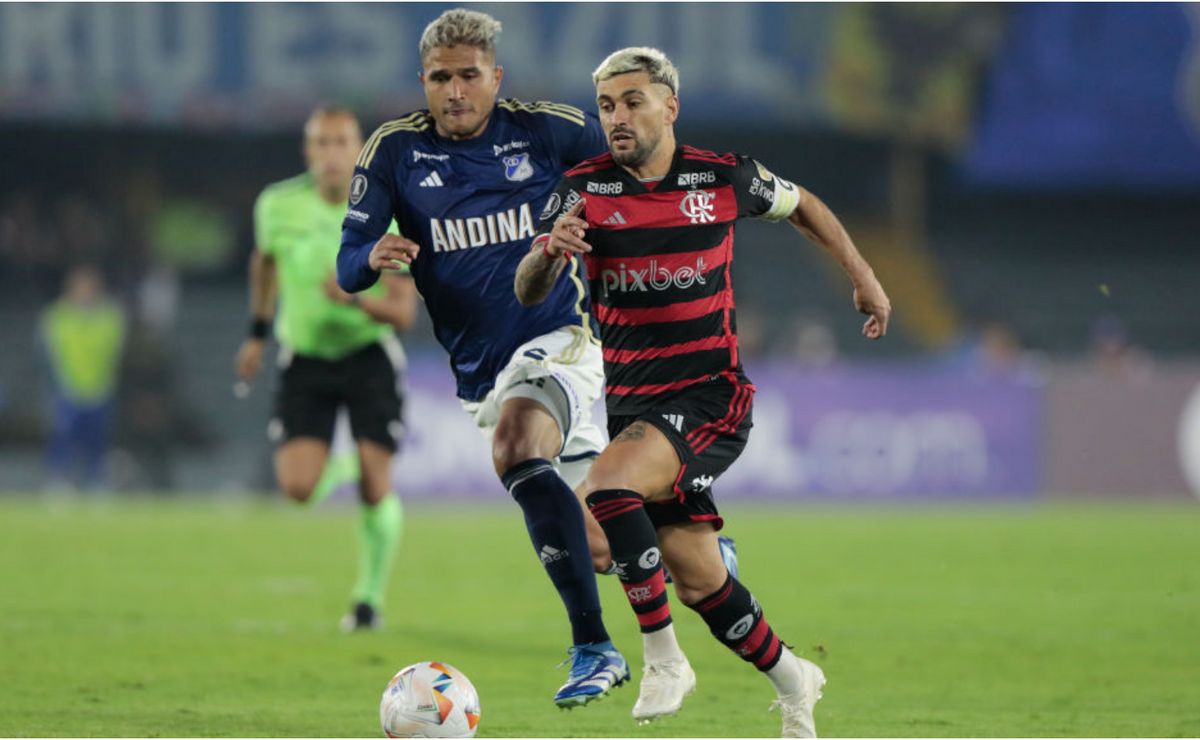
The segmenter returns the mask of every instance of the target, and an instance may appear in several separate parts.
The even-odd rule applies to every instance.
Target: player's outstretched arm
[[[591,247],[583,240],[588,224],[579,216],[586,202],[581,199],[564,214],[557,219],[551,231],[540,235],[534,239],[531,249],[518,266],[513,287],[518,300],[524,306],[539,304],[545,300],[572,254],[591,252]]]
[[[856,310],[869,316],[863,327],[863,335],[871,339],[879,339],[885,335],[891,311],[890,301],[870,266],[859,252],[842,224],[827,206],[812,193],[802,190],[798,204],[787,219],[802,234],[825,249],[839,263],[849,276],[854,290],[853,297]]]
[[[241,381],[248,383],[256,376],[260,368],[268,329],[274,314],[277,288],[275,262],[272,256],[257,248],[251,254],[249,268],[249,297],[251,321],[251,331],[240,347],[235,360],[235,371]]]

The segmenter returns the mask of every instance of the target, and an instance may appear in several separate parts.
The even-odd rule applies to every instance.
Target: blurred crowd
[[[9,357],[0,381],[0,417],[8,445],[44,445],[47,488],[105,488],[113,481],[105,468],[116,445],[138,472],[124,483],[167,491],[173,486],[172,459],[180,449],[202,447],[215,442],[204,414],[191,409],[188,394],[181,384],[176,331],[184,279],[189,273],[226,272],[236,243],[231,218],[218,207],[197,199],[163,200],[155,178],[132,178],[103,193],[12,191],[0,203],[0,272],[6,313],[33,312],[29,324],[0,326],[10,348],[30,343],[34,352]],[[39,369],[32,384],[21,370]]]
[[[268,408],[232,430],[229,413],[232,353],[245,328],[245,260],[251,248],[251,208],[260,187],[299,168],[295,139],[281,136],[258,159],[245,156],[259,146],[217,139],[177,160],[160,152],[161,171],[140,162],[91,170],[70,188],[59,188],[48,178],[0,189],[0,305],[8,321],[0,322],[0,342],[11,350],[0,354],[0,452],[23,450],[38,454],[46,487],[131,488],[168,491],[178,487],[177,460],[231,443],[230,433],[243,435],[234,444],[267,445],[261,431]],[[807,263],[793,236],[747,234],[735,273],[739,286],[738,331],[746,363],[775,362],[817,372],[864,361],[847,295],[833,288],[835,276],[822,274],[816,254]],[[898,301],[897,321],[887,343],[869,361],[906,363],[975,378],[1041,383],[1050,371],[1050,353],[1061,359],[1064,347],[1081,348],[1096,372],[1133,381],[1152,373],[1153,363],[1120,313],[1078,316],[1087,336],[1057,335],[1063,345],[1033,347],[1004,304],[982,311],[963,309],[947,339],[933,342],[906,323],[905,301]],[[877,229],[875,248],[894,252],[902,260],[944,258],[913,238]],[[416,330],[404,339],[411,352],[437,351],[423,313]],[[973,247],[981,259],[1015,260],[985,244]],[[916,286],[911,294],[946,289],[949,279]],[[846,221],[852,233],[869,234],[849,212]],[[977,284],[955,285],[969,296]],[[789,259],[787,270],[778,269],[777,259]],[[109,165],[119,148],[105,150]],[[957,239],[954,250],[969,248]],[[234,172],[231,160],[245,165]]]

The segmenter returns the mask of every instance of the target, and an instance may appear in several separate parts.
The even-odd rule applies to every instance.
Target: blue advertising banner
[[[754,427],[747,450],[715,487],[720,500],[793,500],[803,498],[882,501],[910,499],[1033,496],[1041,489],[1040,463],[1042,390],[1027,383],[1001,378],[974,380],[925,367],[853,368],[807,371],[784,365],[752,367],[751,376],[758,388],[754,408]],[[405,497],[428,499],[469,497],[505,501],[507,496],[495,479],[487,443],[455,400],[449,370],[439,359],[424,357],[414,361],[409,371],[408,436],[395,473],[397,488]]]
[[[968,177],[983,184],[1046,187],[1073,185],[1200,188],[1200,5],[1179,3],[1119,4],[1062,3],[1022,5],[1014,12],[1006,40],[987,76],[974,142],[965,164]]]
[[[101,120],[180,124],[198,127],[220,125],[267,126],[297,122],[319,100],[351,104],[373,120],[425,105],[419,82],[418,40],[425,26],[453,3],[98,3],[0,3],[0,118]],[[691,117],[745,121],[746,117],[766,121],[803,116],[817,105],[814,80],[823,70],[831,6],[732,3],[470,3],[471,8],[491,13],[504,24],[497,57],[508,73],[501,94],[527,98],[549,97],[594,108],[590,74],[606,55],[624,45],[654,45],[668,52],[681,69]]]

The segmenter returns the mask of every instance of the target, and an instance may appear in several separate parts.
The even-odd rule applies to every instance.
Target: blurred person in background
[[[316,109],[305,124],[303,152],[308,172],[268,186],[257,199],[254,212],[256,247],[250,260],[249,281],[251,322],[249,332],[236,356],[236,375],[246,385],[258,374],[272,318],[279,346],[280,385],[268,434],[279,444],[275,454],[276,478],[285,495],[298,502],[320,501],[345,476],[358,477],[361,504],[359,577],[352,594],[352,608],[341,623],[345,631],[378,628],[392,558],[401,534],[402,509],[391,483],[391,464],[402,434],[402,393],[403,351],[394,331],[409,329],[416,315],[416,292],[409,275],[395,271],[362,295],[350,295],[337,286],[333,272],[356,158],[363,144],[359,123],[351,111],[336,106]],[[350,458],[349,468],[329,455],[340,408],[346,410],[357,455]]]
[[[939,360],[946,369],[979,380],[1005,379],[1032,382],[1038,380],[1044,372],[1039,357],[1025,348],[1015,327],[1000,316],[990,312],[977,310],[967,314],[966,329],[961,337],[943,353]]]
[[[1154,365],[1152,357],[1132,341],[1128,327],[1125,321],[1114,315],[1104,315],[1094,320],[1091,327],[1089,353],[1092,364],[1101,374],[1113,378],[1129,381],[1144,381],[1153,373]]]
[[[84,487],[94,489],[104,486],[104,461],[109,445],[113,406],[126,330],[126,316],[121,306],[106,295],[103,277],[96,267],[82,266],[68,271],[62,296],[43,312],[40,324],[40,338],[50,370],[54,403],[53,420],[47,455],[51,489],[72,486],[75,462],[81,463],[80,481]]]
[[[814,316],[798,316],[790,324],[790,334],[787,338],[787,356],[799,366],[807,368],[821,368],[833,366],[840,359],[836,336],[829,322],[822,317]],[[739,320],[739,343],[741,338],[741,329]]]

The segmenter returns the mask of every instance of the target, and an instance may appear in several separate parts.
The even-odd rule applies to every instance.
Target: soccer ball
[[[423,662],[411,665],[399,671],[391,680],[383,693],[380,706],[380,716],[383,732],[390,738],[474,738],[481,714],[480,703],[476,690],[464,674],[448,664],[437,662]]]

